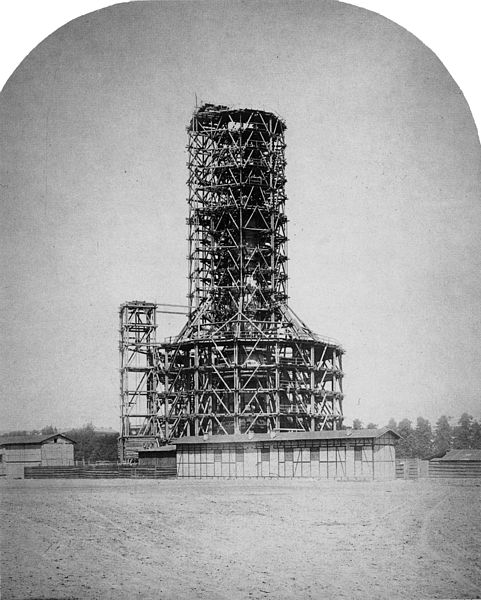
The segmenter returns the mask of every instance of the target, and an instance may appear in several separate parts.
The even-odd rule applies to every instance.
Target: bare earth
[[[457,481],[396,481],[387,483],[296,481],[78,480],[0,481],[2,536],[2,599],[44,598],[193,600],[370,598],[479,598],[481,593],[481,483]]]

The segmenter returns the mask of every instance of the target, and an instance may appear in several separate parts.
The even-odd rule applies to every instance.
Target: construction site
[[[357,430],[355,440],[343,426],[343,347],[336,340],[315,334],[288,305],[288,280],[285,137],[286,123],[274,113],[252,109],[235,109],[219,105],[205,104],[196,108],[188,127],[188,292],[187,321],[177,336],[162,340],[157,318],[160,311],[181,312],[181,306],[141,301],[125,302],[120,308],[120,396],[121,428],[118,453],[121,462],[177,456],[177,476],[292,476],[394,478],[394,432],[387,430]]]
[[[295,598],[479,598],[481,575],[479,567],[479,461],[473,451],[452,451],[422,474],[412,460],[395,463],[395,443],[400,436],[390,429],[352,429],[344,426],[343,347],[337,341],[315,334],[288,306],[287,229],[285,182],[285,124],[278,116],[264,111],[204,105],[196,109],[188,127],[188,306],[141,301],[125,302],[120,309],[120,464],[70,466],[74,440],[56,434],[39,439],[3,440],[0,450],[6,472],[24,465],[25,481],[6,478],[2,481],[2,537],[5,541],[2,598],[148,598],[196,599]],[[161,316],[166,312],[185,314],[187,320],[177,336],[162,340]]]

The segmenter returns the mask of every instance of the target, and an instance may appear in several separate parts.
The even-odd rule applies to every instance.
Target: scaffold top
[[[259,126],[261,128],[267,128],[267,124],[270,122],[273,133],[282,133],[286,128],[286,124],[279,116],[274,113],[257,109],[245,108],[233,108],[223,105],[217,105],[206,103],[196,109],[187,130],[191,131],[195,129],[195,123],[207,124],[213,121],[220,126],[224,125],[226,126],[230,123],[242,123]]]
[[[141,301],[133,300],[135,301],[128,301],[120,305],[119,310],[121,311],[125,308],[143,308],[141,307],[150,308],[157,308],[157,304],[153,302]]]

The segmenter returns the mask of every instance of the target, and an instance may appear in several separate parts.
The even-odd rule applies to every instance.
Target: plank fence
[[[23,476],[27,479],[47,479],[51,478],[74,479],[87,478],[89,479],[138,478],[161,479],[176,478],[176,468],[168,466],[135,466],[112,463],[111,464],[76,466],[67,466],[25,467]]]
[[[24,478],[29,479],[48,479],[52,478],[73,479],[137,478],[160,479],[169,479],[177,477],[176,466],[135,466],[112,463],[97,465],[24,467]],[[414,480],[421,478],[477,478],[481,479],[481,463],[472,461],[461,462],[425,461],[418,459],[396,459],[396,479]]]
[[[407,458],[403,459],[396,459],[396,479],[416,479],[429,476],[429,462],[414,458]]]
[[[401,479],[412,480],[422,478],[429,478],[433,479],[446,478],[481,478],[481,462],[469,461],[438,461],[436,460],[426,461],[418,459],[409,458],[407,459],[396,459],[396,478]]]
[[[433,461],[435,460],[429,462],[429,474],[430,478],[464,478],[462,479],[471,478],[477,478],[481,479],[481,461],[458,461],[454,462],[446,461]]]

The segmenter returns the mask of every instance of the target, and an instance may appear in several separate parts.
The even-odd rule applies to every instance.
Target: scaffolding
[[[122,304],[119,311],[120,329],[120,337],[119,347],[120,353],[120,378],[121,422],[119,455],[122,463],[136,458],[136,451],[149,445],[156,445],[159,431],[156,427],[157,423],[154,414],[157,387],[154,351],[156,344],[156,319],[157,305],[153,303],[134,301]]]
[[[274,114],[260,110],[236,109],[206,104],[196,110],[188,127],[188,264],[188,319],[179,335],[155,345],[155,326],[139,336],[151,349],[150,355],[140,341],[140,352],[145,352],[145,404],[148,413],[130,436],[161,444],[189,435],[219,435],[339,429],[342,424],[342,361],[343,349],[336,341],[318,336],[303,323],[288,306],[287,236],[284,122]],[[131,397],[123,389],[122,415]]]

